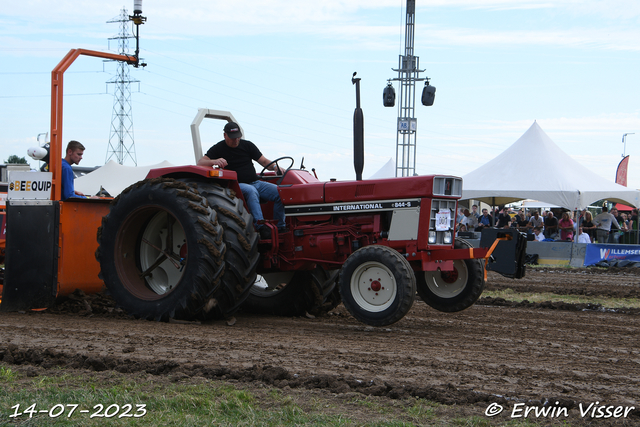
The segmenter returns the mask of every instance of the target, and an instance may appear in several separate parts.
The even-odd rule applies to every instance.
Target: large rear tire
[[[225,271],[221,281],[221,286],[211,295],[216,302],[203,313],[204,318],[211,319],[226,319],[235,313],[248,296],[252,285],[256,279],[256,268],[259,261],[258,244],[258,234],[253,225],[253,217],[244,207],[242,200],[236,197],[231,190],[214,183],[197,182],[196,186],[200,194],[206,198],[209,204],[217,213],[218,222],[222,225],[224,232],[224,241],[226,245],[226,251],[224,256],[225,266]]]
[[[372,326],[384,326],[392,324],[402,319],[411,308],[415,298],[416,284],[414,273],[408,261],[399,252],[385,246],[371,245],[358,250],[348,257],[340,273],[340,292],[344,306],[358,320]]]
[[[339,270],[326,270],[318,265],[314,270],[308,271],[269,273],[264,274],[252,287],[249,295],[243,306],[247,312],[283,316],[302,316],[307,313],[315,315],[319,315],[335,308],[333,295]]]
[[[467,259],[465,260],[453,260],[454,270],[450,272],[433,271],[427,272],[416,272],[417,291],[422,300],[434,309],[444,312],[456,312],[461,311],[473,305],[481,295],[484,288],[484,266],[482,260],[476,259]],[[454,249],[460,249],[472,247],[468,242],[462,239],[456,239]]]
[[[217,219],[216,212],[209,207],[206,200],[186,184],[169,178],[158,178],[139,182],[127,188],[113,201],[109,214],[103,217],[97,238],[99,246],[96,255],[101,267],[100,277],[119,306],[135,317],[153,320],[166,321],[171,318],[188,320],[197,317],[204,307],[211,304],[211,296],[219,285],[224,268],[223,258],[226,248],[223,238],[223,230]]]

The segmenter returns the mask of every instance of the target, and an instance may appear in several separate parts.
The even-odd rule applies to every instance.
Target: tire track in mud
[[[394,398],[409,396],[424,397],[439,403],[487,406],[486,402],[543,402],[547,400],[588,404],[597,401],[612,405],[627,404],[640,408],[640,379],[635,373],[640,368],[639,315],[633,314],[503,306],[476,305],[460,313],[439,313],[418,300],[405,318],[390,327],[375,328],[356,322],[341,305],[329,315],[317,318],[287,318],[239,314],[235,326],[229,327],[223,322],[208,322],[200,324],[176,324],[103,317],[95,310],[72,314],[30,313],[0,313],[0,360],[36,375],[58,366],[68,369],[113,370],[125,375],[143,372],[165,376],[199,376],[224,380],[259,381],[281,388],[323,388],[335,393],[356,392]],[[535,271],[520,282],[522,286],[567,282],[566,289],[595,284],[582,285],[580,274]],[[500,285],[500,280],[490,276],[489,286]],[[615,288],[618,277],[605,279]],[[627,277],[636,287],[640,279]],[[104,316],[120,315],[106,309]]]
[[[70,367],[81,368],[89,358],[89,368],[102,364],[116,370],[121,365],[157,370],[154,366],[170,364],[172,373],[180,366],[187,370],[194,364],[207,369],[254,372],[267,366],[282,368],[292,377],[303,382],[314,376],[327,376],[339,382],[351,379],[359,384],[386,386],[375,393],[387,393],[394,389],[428,390],[458,390],[463,396],[480,394],[508,396],[527,400],[556,397],[572,400],[586,399],[617,402],[639,401],[638,382],[629,376],[640,364],[636,335],[638,321],[633,317],[604,313],[576,313],[475,306],[464,312],[451,315],[435,312],[419,301],[406,318],[389,328],[372,328],[355,322],[340,308],[336,315],[321,319],[286,318],[242,316],[234,328],[218,324],[180,325],[128,320],[69,318],[63,316],[3,314],[0,318],[0,338],[12,346],[9,353],[2,354],[2,360],[8,364],[17,350],[65,355],[61,359],[74,361]],[[419,396],[422,391],[406,391]]]
[[[488,281],[485,287],[486,290],[500,290],[511,289],[517,292],[535,292],[540,293],[547,292],[559,295],[573,295],[598,296],[616,298],[640,298],[640,269],[634,268],[617,268],[603,269],[599,268],[563,269],[528,268],[524,279],[517,280],[509,279],[492,272],[488,273]]]

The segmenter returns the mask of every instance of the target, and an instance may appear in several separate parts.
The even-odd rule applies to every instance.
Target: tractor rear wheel
[[[438,271],[416,272],[417,290],[420,297],[431,307],[443,312],[456,312],[464,310],[474,304],[480,296],[484,288],[484,266],[481,260],[477,259],[453,260],[454,270],[449,272]],[[463,239],[456,239],[454,248],[459,249],[473,247]]]
[[[186,184],[169,178],[158,178],[139,182],[127,188],[113,201],[109,214],[103,217],[97,238],[99,246],[95,254],[101,268],[100,277],[105,283],[111,295],[119,306],[135,317],[153,320],[166,321],[171,318],[180,319],[193,319],[210,303],[211,295],[218,288],[224,268],[223,258],[226,248],[223,238],[223,230],[217,219],[216,212],[209,207],[206,200]]]
[[[253,313],[266,314],[282,316],[302,316],[307,313],[317,315],[330,311],[338,304],[333,305],[333,295],[339,270],[326,270],[318,265],[314,270],[306,271],[268,273],[261,275],[261,279],[252,286],[249,296],[242,307],[247,311]]]
[[[393,249],[384,246],[372,245],[358,250],[348,257],[340,273],[340,291],[343,303],[349,312],[357,319],[371,326],[383,326],[392,324],[402,319],[410,309],[415,299],[416,285],[414,273],[408,261],[399,253]]]
[[[258,244],[258,234],[253,225],[253,217],[244,207],[242,200],[236,197],[231,190],[214,183],[197,182],[192,184],[216,212],[218,221],[222,226],[226,251],[224,256],[225,270],[221,280],[221,285],[212,295],[215,301],[213,307],[208,307],[203,317],[209,319],[226,319],[235,313],[248,296],[251,288],[256,279],[256,267],[259,261]]]

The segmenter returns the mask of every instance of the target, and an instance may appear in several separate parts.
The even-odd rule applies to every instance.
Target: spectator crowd
[[[606,206],[602,206],[602,211],[594,217],[590,211],[585,209],[580,212],[562,211],[559,218],[550,210],[543,211],[533,210],[526,212],[524,208],[517,211],[510,211],[508,207],[501,207],[492,212],[485,208],[478,212],[478,206],[474,204],[471,211],[467,209],[459,209],[456,222],[458,226],[457,232],[473,231],[480,232],[485,228],[491,227],[500,228],[514,228],[529,235],[529,240],[544,241],[575,241],[579,243],[637,243],[634,239],[638,229],[638,209],[633,209],[629,214],[620,212],[614,207],[609,210]]]

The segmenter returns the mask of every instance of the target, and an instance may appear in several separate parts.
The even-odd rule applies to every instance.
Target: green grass
[[[16,373],[9,368],[3,366],[1,367],[0,368],[0,382],[10,382],[16,378]]]
[[[490,427],[494,424],[487,418],[475,416],[468,418],[457,418],[452,421],[452,426],[469,427]]]
[[[106,380],[91,378],[85,375],[76,377],[64,374],[58,377],[38,377],[17,382],[15,373],[12,381],[4,368],[2,379],[3,386],[0,391],[0,425],[17,425],[86,426],[110,425],[157,426],[200,426],[204,425],[231,426],[330,425],[341,425],[340,416],[327,416],[307,413],[299,406],[291,401],[281,400],[270,408],[262,406],[250,392],[220,382],[207,382],[196,384],[155,383],[153,378],[147,377],[143,380],[137,381],[120,377],[116,374]],[[133,405],[130,415],[145,414],[141,417],[117,418],[124,410],[117,411],[117,406],[110,407],[116,416],[106,419],[102,417],[91,418],[92,413],[98,411],[100,404],[105,408],[115,404],[121,407],[127,404]],[[35,402],[35,410],[52,409],[57,405],[65,405],[65,412],[55,419],[46,414],[35,413],[32,419],[24,411]],[[9,417],[16,412],[15,404],[20,404],[20,411],[24,415],[14,418]],[[79,406],[69,419],[68,414],[74,404]],[[90,413],[80,413],[80,409],[88,409]],[[136,409],[138,404],[145,405],[144,409]]]
[[[431,426],[465,426],[478,427],[499,425],[520,426],[533,426],[529,423],[496,422],[481,415],[460,416],[460,409],[415,398],[393,400],[351,393],[354,397],[332,397],[331,393],[320,393],[304,390],[294,392],[253,384],[251,390],[243,389],[244,383],[232,384],[200,378],[190,378],[185,382],[174,382],[169,378],[143,374],[134,378],[113,372],[72,374],[60,370],[47,371],[51,374],[29,378],[15,370],[0,366],[0,426],[176,426],[356,426],[386,427]],[[35,410],[65,410],[58,418],[50,417],[48,413],[34,413],[32,419],[25,411],[35,403]],[[144,416],[119,418],[125,404],[132,404],[131,415],[142,414],[136,405],[144,405]],[[102,415],[111,404],[112,418],[90,416],[100,408],[102,404]],[[17,404],[23,415],[11,418]],[[71,405],[79,405],[70,418]],[[79,413],[83,408],[90,413]]]
[[[534,303],[546,301],[571,303],[580,304],[590,303],[595,304],[599,304],[607,308],[640,308],[640,299],[636,298],[613,298],[598,296],[574,295],[561,295],[550,293],[528,292],[517,292],[509,288],[504,290],[494,291],[483,291],[482,297],[503,298],[510,301],[520,302],[526,300]]]
[[[417,399],[415,403],[410,407],[408,408],[407,413],[411,416],[417,421],[432,420],[436,418],[436,412],[435,408],[439,407],[440,405],[436,403],[426,401],[422,399]]]

